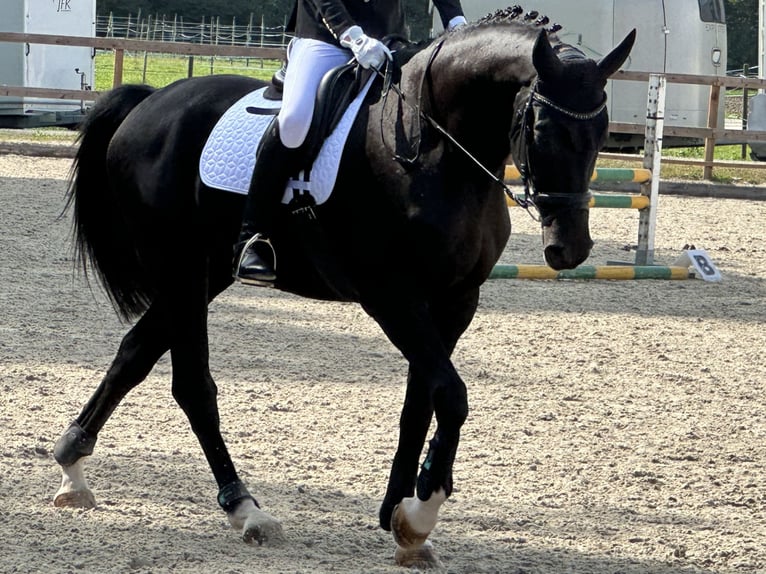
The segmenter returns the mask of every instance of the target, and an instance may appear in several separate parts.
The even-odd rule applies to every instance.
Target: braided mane
[[[525,13],[523,8],[518,5],[514,6],[497,10],[493,13],[488,14],[482,18],[475,22],[476,25],[496,24],[507,23],[514,21],[526,24],[532,27],[544,27],[549,34],[553,34],[563,28],[557,22],[549,26],[551,20],[545,15],[541,15],[536,11],[532,11]],[[522,16],[520,20],[518,16]]]
[[[496,10],[471,24],[475,27],[502,24],[525,25],[530,28],[541,28],[545,29],[555,52],[562,60],[587,58],[585,54],[578,48],[562,42],[556,33],[562,29],[561,25],[557,23],[551,24],[549,17],[533,10],[525,13],[523,8],[519,4],[503,9]]]

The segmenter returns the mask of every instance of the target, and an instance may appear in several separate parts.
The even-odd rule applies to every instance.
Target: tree
[[[759,65],[758,48],[758,6],[759,0],[726,0],[725,6],[726,10],[727,32],[727,68],[732,69],[740,69],[745,62],[751,66]],[[758,73],[762,75],[763,71]]]
[[[97,11],[99,15],[106,16],[110,14],[120,17],[137,14],[139,10],[144,14],[165,15],[169,17],[176,15],[183,17],[185,21],[193,22],[216,17],[228,22],[233,18],[243,24],[249,21],[251,12],[259,25],[262,16],[267,26],[279,26],[284,24],[292,9],[295,0],[97,0]],[[413,40],[426,38],[431,26],[429,9],[430,5],[429,0],[402,0]]]

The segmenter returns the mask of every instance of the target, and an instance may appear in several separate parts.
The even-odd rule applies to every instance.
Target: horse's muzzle
[[[571,269],[576,267],[585,261],[589,256],[593,243],[590,239],[582,245],[578,246],[555,244],[548,245],[544,247],[544,256],[546,264],[554,270]]]
[[[589,210],[587,208],[573,210],[560,214],[543,226],[542,232],[544,256],[546,264],[553,269],[558,270],[575,268],[582,263],[589,257],[593,244],[589,231]]]

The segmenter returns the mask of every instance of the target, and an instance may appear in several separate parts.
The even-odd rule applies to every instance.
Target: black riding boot
[[[282,144],[279,133],[278,123],[276,117],[265,133],[259,149],[251,183],[248,192],[239,239],[235,249],[233,268],[233,277],[243,283],[249,284],[271,286],[276,278],[276,255],[268,237],[272,228],[288,179],[298,168],[300,157],[299,148],[295,149],[288,148]]]

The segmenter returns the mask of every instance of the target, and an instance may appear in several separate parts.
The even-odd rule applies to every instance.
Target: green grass
[[[737,184],[766,185],[766,168],[733,168],[715,167],[713,173],[713,183]],[[703,181],[703,168],[698,166],[682,165],[663,163],[661,169],[661,179],[674,180]],[[746,157],[742,159],[742,145],[715,146],[714,159],[721,161],[744,161],[751,162],[755,165],[765,165],[761,162],[752,162],[749,156],[750,150],[746,146]],[[685,148],[669,148],[663,149],[663,156],[696,159],[704,159],[704,147],[687,147]],[[640,165],[634,161],[609,160],[603,159],[598,162],[599,167],[625,167],[634,168]]]
[[[147,84],[157,87],[163,87],[177,80],[188,77],[190,57],[164,55],[160,54],[126,53],[123,64],[123,84]],[[241,58],[202,57],[198,56],[193,59],[193,76],[202,76],[217,74],[238,74],[268,81],[281,64],[279,61]],[[110,89],[113,83],[114,55],[113,51],[97,52],[95,63],[95,90],[102,91]]]

